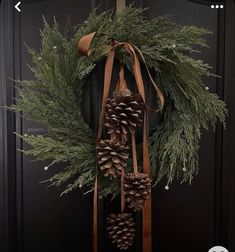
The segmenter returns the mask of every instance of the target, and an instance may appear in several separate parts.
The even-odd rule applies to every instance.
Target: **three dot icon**
[[[211,8],[214,9],[220,9],[218,8],[223,9],[224,7],[224,5],[220,4],[222,5],[217,5],[219,4],[215,5],[211,5]]]

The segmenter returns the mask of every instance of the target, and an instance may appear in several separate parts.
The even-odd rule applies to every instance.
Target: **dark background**
[[[235,0],[225,0],[224,9],[211,9],[210,4],[215,1],[158,0],[154,1],[147,0],[135,2],[136,6],[150,7],[146,14],[149,18],[164,14],[173,14],[177,23],[199,25],[207,28],[214,33],[208,37],[209,50],[204,50],[200,56],[213,67],[213,72],[221,76],[221,79],[206,78],[206,84],[212,92],[216,92],[226,101],[229,111],[226,132],[220,124],[214,131],[203,132],[200,151],[200,173],[193,181],[191,186],[174,183],[168,192],[164,190],[164,181],[154,188],[153,199],[153,252],[203,252],[216,245],[223,245],[231,252],[235,252],[235,171],[234,163],[235,159],[232,147],[235,140],[235,84],[234,80],[235,48]],[[0,252],[27,252],[72,251],[92,252],[92,199],[91,195],[84,196],[82,191],[77,190],[60,198],[61,189],[49,188],[39,182],[52,176],[57,168],[49,169],[46,173],[43,169],[46,163],[34,163],[27,157],[22,156],[17,150],[23,146],[22,142],[14,136],[13,132],[30,133],[42,133],[43,129],[18,117],[2,108],[0,114]],[[29,79],[33,77],[26,65],[31,61],[23,42],[34,48],[40,49],[40,39],[39,30],[42,26],[42,14],[50,23],[54,15],[63,29],[70,14],[73,24],[82,23],[87,17],[89,12],[100,4],[100,11],[115,7],[115,1],[55,0],[23,0],[21,6],[22,12],[18,13],[13,7],[18,1],[2,0],[0,7],[0,105],[8,105],[13,102],[12,97],[17,97],[13,85],[12,79]],[[104,232],[100,236],[100,252],[112,252],[116,251],[110,244]],[[95,93],[90,89],[89,97],[84,105],[86,114],[91,117]],[[100,217],[113,210],[107,201],[101,202]],[[137,241],[132,251],[141,252],[141,238],[139,230],[137,236]],[[96,79],[98,88],[103,73],[98,68]]]

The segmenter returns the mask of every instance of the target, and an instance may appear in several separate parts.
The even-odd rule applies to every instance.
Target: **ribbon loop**
[[[93,39],[96,35],[98,33],[94,32],[89,34],[88,34],[84,36],[79,40],[78,45],[78,51],[81,55],[88,56],[89,56],[91,52],[90,49],[91,43]]]

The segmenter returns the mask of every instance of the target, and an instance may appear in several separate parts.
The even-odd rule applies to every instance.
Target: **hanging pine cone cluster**
[[[97,159],[100,170],[104,172],[104,176],[107,177],[114,178],[120,175],[121,175],[122,171],[127,165],[128,154],[127,151],[129,149],[127,145],[119,141],[111,139],[112,140],[101,140],[98,146],[97,147]]]
[[[108,225],[107,229],[109,236],[111,239],[113,244],[114,244],[121,250],[127,250],[133,244],[135,235],[135,227],[134,229],[135,224],[133,219],[130,214],[124,213],[120,213],[122,214],[110,214],[107,218],[107,225]]]
[[[124,179],[124,190],[126,202],[128,203],[130,208],[131,208],[135,211],[141,211],[143,208],[147,199],[148,199],[151,191],[151,179],[150,179],[148,174],[142,173],[127,173]]]
[[[135,231],[134,227],[135,225],[131,214],[124,213],[125,205],[125,201],[128,202],[130,208],[136,211],[142,210],[146,200],[149,196],[151,191],[151,181],[147,174],[139,173],[130,173],[123,177],[123,173],[124,169],[127,165],[128,154],[127,137],[128,133],[131,133],[133,138],[137,127],[141,125],[145,105],[140,94],[133,95],[129,89],[123,88],[118,93],[114,93],[114,97],[111,99],[107,99],[105,110],[105,120],[104,125],[111,136],[111,140],[101,140],[97,147],[97,159],[100,170],[104,172],[104,176],[114,178],[122,175],[123,190],[121,190],[121,209],[122,213],[118,214],[111,214],[107,219],[107,229],[109,236],[114,244],[121,250],[128,250],[134,241]],[[135,149],[135,143],[132,142],[132,153]]]
[[[119,95],[114,95],[114,99],[108,99],[106,106],[106,114],[105,125],[108,129],[108,133],[112,135],[114,134],[118,136],[122,140],[126,141],[126,136],[128,132],[134,133],[137,126],[141,126],[140,125],[142,121],[142,117],[144,105],[142,98],[139,94],[132,95],[130,89],[121,90]]]

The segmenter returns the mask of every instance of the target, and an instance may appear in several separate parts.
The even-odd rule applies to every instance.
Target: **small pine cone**
[[[147,199],[149,198],[149,195],[151,191],[151,179],[150,179],[148,174],[143,173],[139,173],[135,174],[133,173],[129,173],[125,176],[123,184],[126,201],[129,205],[130,208],[134,209],[134,211],[141,211],[143,208]]]
[[[116,140],[101,140],[98,146],[97,147],[97,153],[98,165],[101,171],[103,171],[105,177],[109,177],[114,178],[120,175],[121,175],[123,168],[127,166],[128,152],[127,154],[128,146]]]
[[[135,227],[134,229],[135,224],[133,219],[130,214],[124,213],[120,213],[122,214],[110,214],[107,218],[107,229],[109,236],[112,240],[112,243],[116,245],[120,250],[128,250],[130,246],[134,243],[135,231]]]
[[[132,95],[129,89],[124,89],[120,91],[120,95],[114,95],[114,99],[108,99],[106,106],[106,114],[105,125],[108,129],[109,134],[113,134],[119,137],[119,139],[126,139],[127,130],[134,134],[136,128],[141,124],[142,120],[144,105],[141,95],[137,94],[136,95]]]

